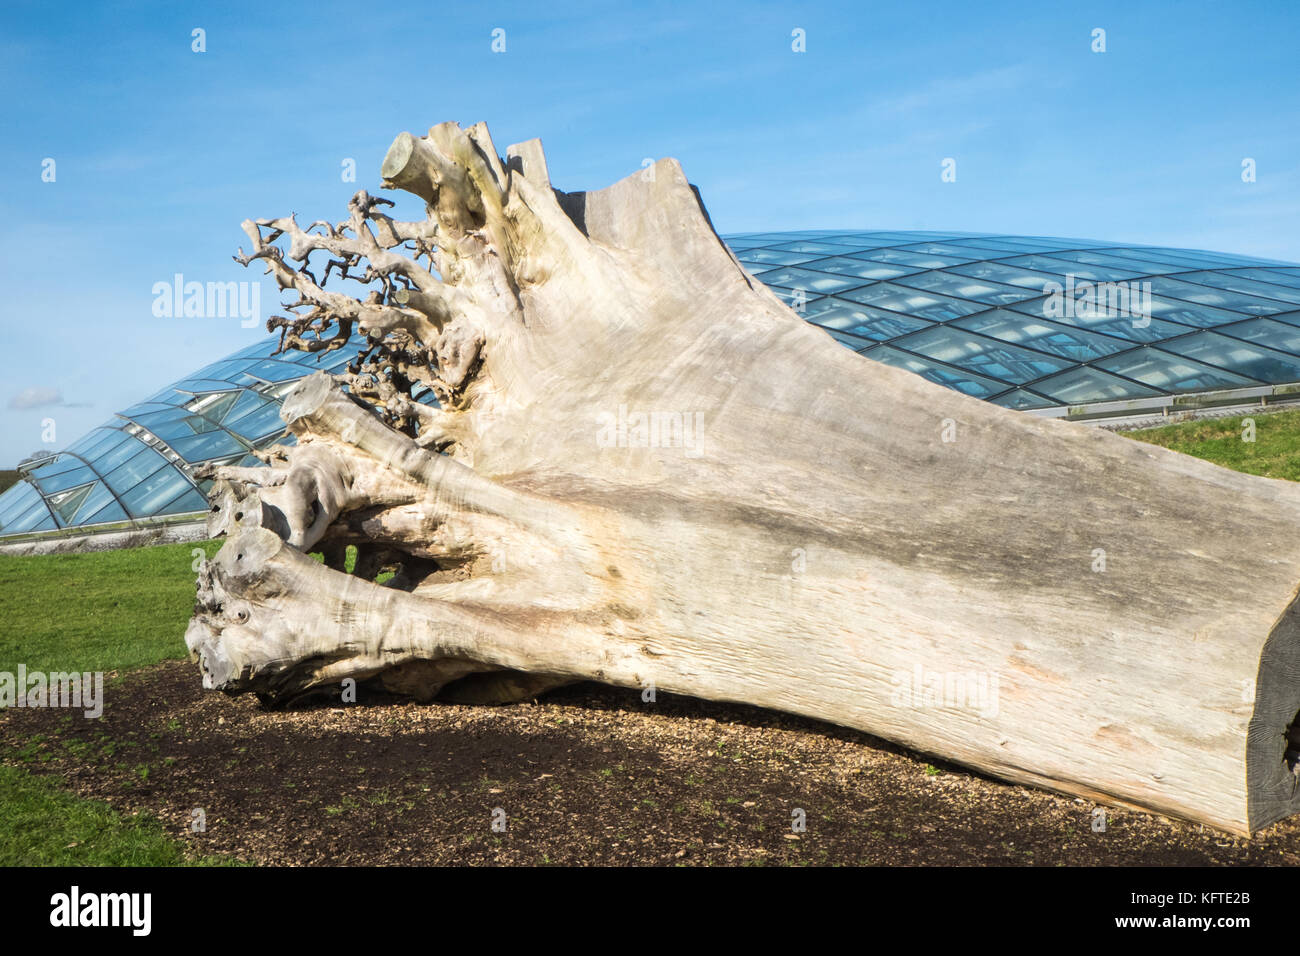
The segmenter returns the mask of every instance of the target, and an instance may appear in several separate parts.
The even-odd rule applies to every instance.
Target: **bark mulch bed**
[[[103,717],[93,721],[61,710],[8,710],[0,714],[4,761],[56,778],[71,792],[104,800],[126,813],[148,809],[197,854],[226,853],[259,863],[297,865],[364,864],[872,864],[1117,865],[1300,864],[1300,817],[1245,839],[1135,811],[1107,808],[1105,832],[1093,832],[1093,803],[997,782],[845,729],[746,707],[714,704],[663,694],[646,704],[638,693],[585,684],[553,692],[536,702],[503,707],[425,706],[364,692],[358,705],[318,704],[268,712],[253,699],[202,692],[196,668],[188,662],[165,662],[109,683]],[[204,810],[207,832],[191,832],[192,810]],[[796,809],[805,811],[806,831],[792,832]],[[497,807],[504,812],[504,833],[492,828]]]

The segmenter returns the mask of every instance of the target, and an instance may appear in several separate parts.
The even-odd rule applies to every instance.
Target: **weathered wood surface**
[[[1287,736],[1300,708],[1300,487],[1242,474],[1099,430],[1003,410],[853,354],[801,319],[743,269],[716,235],[678,164],[669,159],[597,193],[557,194],[535,140],[498,157],[485,128],[441,124],[420,140],[403,133],[385,158],[383,179],[427,201],[428,222],[393,223],[364,192],[351,201],[349,227],[302,230],[290,219],[245,223],[252,251],[309,310],[284,322],[288,345],[319,349],[313,334],[335,320],[369,330],[377,347],[344,383],[321,373],[304,380],[283,411],[299,442],[264,469],[218,469],[209,526],[230,538],[199,578],[199,604],[186,638],[209,687],[281,700],[368,676],[424,699],[517,700],[561,681],[587,679],[770,707],[853,727],[1010,780],[1150,809],[1244,834],[1300,810]],[[316,284],[328,258],[348,262],[379,288],[363,301]],[[435,390],[441,409],[411,403],[412,383]],[[659,440],[635,428],[636,415],[658,416]],[[342,571],[342,547],[359,546],[357,574]],[[400,570],[388,587],[371,581],[381,566]],[[987,693],[976,701],[953,699],[961,685]]]

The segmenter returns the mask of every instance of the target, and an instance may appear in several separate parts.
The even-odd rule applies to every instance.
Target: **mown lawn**
[[[1125,433],[1130,438],[1166,447],[1246,473],[1289,480],[1300,480],[1300,410],[1259,415],[1196,421]],[[1248,436],[1247,419],[1254,422],[1254,442],[1244,440],[1243,436]]]
[[[219,549],[219,542],[202,542],[84,554],[25,556],[0,555],[0,671],[14,672],[20,662],[30,671],[107,671],[132,669],[187,655],[183,637],[194,604],[195,550],[200,548],[210,557]]]

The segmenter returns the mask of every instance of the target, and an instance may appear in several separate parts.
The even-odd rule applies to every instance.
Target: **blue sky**
[[[0,403],[0,466],[42,448],[42,420],[53,418],[58,448],[165,384],[265,334],[232,318],[155,318],[153,286],[177,274],[205,283],[253,278],[231,260],[244,218],[298,213],[302,220],[344,218],[346,200],[358,187],[378,191],[378,163],[395,134],[449,120],[488,123],[498,146],[540,136],[557,188],[599,188],[640,168],[643,158],[675,156],[698,186],[720,232],[821,228],[944,229],[1070,236],[1192,247],[1300,261],[1300,6],[1290,3],[844,3],[520,4],[348,3],[138,3],[46,5],[8,1],[0,15],[0,171],[2,179],[0,346],[8,367]],[[957,182],[941,182],[941,161],[957,160]],[[1257,181],[1242,183],[1242,159],[1255,159]],[[191,51],[193,29],[206,31],[206,53]],[[270,282],[263,287],[262,317],[275,310]],[[1106,53],[1092,52],[1095,28],[1106,30]],[[791,50],[794,29],[806,31],[806,53]],[[356,160],[357,182],[342,181],[342,163]],[[490,49],[496,28],[505,30],[505,53]],[[55,181],[41,181],[45,159],[55,160]]]

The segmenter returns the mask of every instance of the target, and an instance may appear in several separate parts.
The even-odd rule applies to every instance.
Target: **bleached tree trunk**
[[[198,606],[186,638],[210,688],[256,692],[272,703],[365,677],[424,699],[511,700],[580,678],[758,705],[850,726],[1015,781],[1154,810],[1245,833],[1300,810],[1295,768],[1300,687],[1300,487],[1234,472],[1106,432],[1005,410],[850,353],[790,310],[733,259],[676,162],[669,159],[597,193],[553,191],[537,140],[497,154],[485,128],[440,124],[422,138],[400,135],[383,161],[383,180],[426,200],[427,222],[393,222],[365,192],[353,198],[348,222],[301,229],[292,218],[244,223],[254,247],[240,261],[262,261],[308,313],[275,320],[289,348],[335,349],[358,327],[372,344],[341,381],[318,372],[288,397],[283,414],[298,444],[267,455],[271,469],[218,469],[209,528],[230,538],[200,577]],[[317,284],[321,255],[377,288],[362,301]],[[342,571],[342,548],[358,546],[357,572]],[[384,586],[372,581],[382,567],[400,572]],[[441,407],[411,401],[427,387]]]

